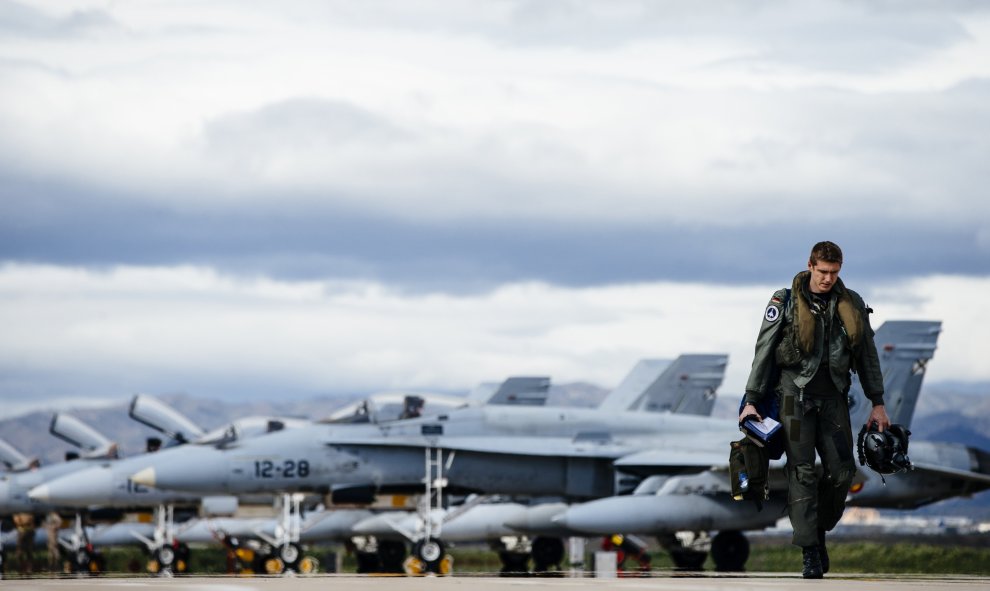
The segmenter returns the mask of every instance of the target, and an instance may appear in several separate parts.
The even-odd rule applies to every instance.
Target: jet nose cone
[[[42,484],[31,489],[28,493],[28,497],[33,501],[45,503],[49,502],[50,496],[50,487],[46,484]]]
[[[112,493],[112,481],[110,469],[101,468],[87,469],[54,479],[35,487],[28,492],[28,496],[34,501],[63,506],[83,506],[106,503]]]
[[[132,467],[136,469],[127,477],[135,484],[154,488],[160,491],[176,491],[198,493],[227,493],[228,458],[220,450],[194,445],[188,445],[163,452],[159,452]]]

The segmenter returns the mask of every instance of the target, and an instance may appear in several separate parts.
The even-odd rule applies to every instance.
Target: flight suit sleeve
[[[754,404],[758,402],[777,385],[770,383],[776,374],[775,367],[776,346],[779,342],[785,321],[784,317],[786,294],[786,289],[781,289],[774,293],[766,307],[755,347],[755,353],[749,377],[746,384],[745,397],[746,402]]]
[[[883,378],[876,346],[874,339],[874,332],[871,326],[869,318],[871,310],[865,304],[859,294],[854,294],[856,304],[862,315],[864,330],[861,346],[853,350],[856,357],[856,366],[860,382],[867,398],[875,405],[884,405],[884,391]]]

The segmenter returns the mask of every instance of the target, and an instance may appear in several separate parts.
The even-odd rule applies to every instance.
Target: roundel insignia
[[[765,320],[769,322],[773,322],[777,321],[780,315],[780,309],[772,305],[766,309],[765,316]]]

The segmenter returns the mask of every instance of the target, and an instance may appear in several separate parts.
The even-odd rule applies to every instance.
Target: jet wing
[[[986,487],[990,487],[990,474],[986,474],[965,470],[924,463],[913,463],[915,472],[923,472],[933,476],[942,476],[961,479],[980,484]]]

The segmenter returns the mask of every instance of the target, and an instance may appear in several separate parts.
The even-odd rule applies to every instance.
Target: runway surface
[[[750,573],[744,576],[716,575],[687,576],[662,574],[649,578],[596,579],[592,578],[505,578],[464,576],[446,577],[395,577],[340,575],[322,575],[291,577],[189,577],[168,579],[164,578],[102,578],[5,580],[0,586],[8,590],[38,591],[43,590],[85,591],[146,589],[154,591],[179,590],[206,591],[323,591],[334,588],[363,591],[534,591],[541,589],[552,591],[592,591],[610,589],[634,591],[775,591],[807,586],[822,591],[879,591],[887,589],[905,591],[944,589],[955,591],[984,591],[990,587],[990,577],[904,575],[835,575],[822,580],[806,581],[797,576],[782,576],[776,573],[763,575]]]

